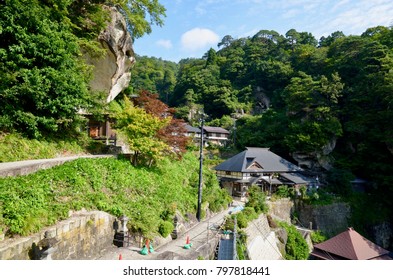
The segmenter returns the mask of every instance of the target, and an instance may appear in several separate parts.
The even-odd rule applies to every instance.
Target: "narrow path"
[[[209,255],[208,251],[210,252],[216,247],[219,236],[218,228],[222,225],[226,215],[229,215],[237,205],[237,203],[242,203],[240,202],[234,201],[234,205],[206,220],[200,222],[186,232],[186,233],[174,240],[157,248],[154,248],[154,252],[147,255],[142,255],[140,252],[141,248],[132,246],[127,248],[121,247],[119,248],[114,246],[107,249],[105,253],[98,259],[103,260],[118,260],[120,256],[125,260],[195,260],[199,257]],[[188,235],[189,240],[192,245],[189,249],[184,249]]]

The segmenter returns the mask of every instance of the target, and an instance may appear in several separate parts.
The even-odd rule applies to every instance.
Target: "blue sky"
[[[393,25],[393,0],[388,0],[158,0],[167,9],[163,27],[153,26],[152,33],[135,40],[134,45],[134,51],[139,55],[152,56],[176,62],[183,58],[201,58],[211,47],[217,50],[217,45],[225,35],[231,35],[234,39],[238,38],[252,36],[261,30],[274,30],[283,35],[289,30],[293,28],[300,32],[310,32],[318,39],[322,36],[327,36],[336,31],[341,31],[346,35],[360,35],[368,28],[380,25],[387,26]]]

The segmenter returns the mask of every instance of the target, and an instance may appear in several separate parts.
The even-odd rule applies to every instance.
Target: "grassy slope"
[[[2,134],[0,131],[0,162],[8,162],[24,160],[48,158],[52,158],[61,156],[65,156],[73,154],[81,154],[86,152],[83,146],[87,146],[88,140],[81,137],[70,140],[71,139],[61,140],[58,139],[54,140],[43,140],[27,139],[16,133],[10,134]]]
[[[154,169],[138,168],[133,167],[128,161],[111,158],[99,159],[81,159],[56,167],[25,176],[0,179],[0,230],[10,235],[15,234],[25,235],[36,232],[45,226],[51,225],[62,219],[67,218],[69,210],[94,209],[105,211],[117,216],[124,214],[131,218],[131,227],[149,236],[156,235],[160,224],[165,220],[171,220],[175,211],[185,212],[195,212],[197,199],[198,173],[198,158],[189,152],[181,161],[174,161],[166,160]],[[218,210],[228,202],[226,193],[220,190],[213,174],[210,170],[204,169],[205,183],[204,198],[213,210]]]

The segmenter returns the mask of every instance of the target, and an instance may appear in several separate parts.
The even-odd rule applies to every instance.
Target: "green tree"
[[[354,174],[359,175],[377,183],[376,192],[385,194],[382,199],[389,201],[393,179],[391,175],[393,171],[390,163],[393,159],[391,151],[393,137],[392,132],[393,128],[392,123],[393,113],[391,105],[393,98],[393,52],[387,46],[368,36],[351,36],[336,42],[332,45],[328,54],[331,65],[337,70],[345,84],[342,100],[340,104],[340,117],[343,121],[344,136],[337,150],[338,161],[345,169],[349,168]],[[368,168],[364,169],[366,163]]]
[[[165,11],[166,11],[165,7],[158,2],[158,0],[113,0],[108,2],[119,7],[123,11],[128,25],[128,28],[133,38],[139,38],[146,34],[150,34],[152,30],[151,25],[154,24],[160,26],[162,26],[164,22],[162,17],[166,17]],[[104,3],[106,2],[103,0],[98,0]]]
[[[142,90],[146,90],[150,92],[157,93],[159,94],[160,99],[168,104],[170,97],[174,89],[176,82],[177,69],[178,67],[176,63],[159,59],[153,57],[141,56],[136,55],[136,62],[132,70],[132,78],[130,82],[129,89],[132,94],[136,94]]]
[[[116,107],[113,103],[113,116],[116,121],[115,128],[117,129],[126,136],[129,146],[133,153],[131,160],[134,165],[145,165],[150,166],[162,158],[165,153],[171,148],[161,140],[157,138],[158,131],[168,124],[171,118],[165,118],[161,119],[148,113],[142,108],[135,107],[129,99],[125,97],[122,105]]]
[[[289,132],[284,139],[291,151],[299,151],[308,152],[320,150],[332,140],[342,135],[342,129],[341,124],[338,118],[337,105],[343,86],[338,75],[334,73],[329,81],[324,75],[319,80],[315,80],[310,76],[303,73],[299,73],[299,77],[292,78],[291,83],[288,85],[283,93],[287,108],[287,113],[289,120]]]
[[[219,42],[217,46],[220,47],[218,48],[224,47],[222,48],[229,47],[234,40],[234,39],[231,35],[227,35],[225,36],[224,36],[220,43]]]
[[[319,44],[319,46],[323,47],[327,47],[331,45],[337,40],[345,37],[344,33],[341,31],[336,31],[327,37],[322,36],[320,39]]]
[[[94,107],[95,101],[89,91],[88,84],[90,76],[89,68],[81,59],[80,49],[102,53],[96,40],[97,36],[107,24],[108,13],[103,9],[103,5],[117,6],[124,14],[134,37],[139,37],[146,33],[151,32],[151,24],[163,25],[162,16],[165,16],[165,8],[155,0],[140,0],[136,1],[122,0],[107,1],[101,0],[92,1],[78,0],[41,1],[37,0],[30,1],[22,0],[6,0],[0,7],[0,75],[2,82],[0,86],[0,105],[2,109],[0,113],[0,130],[21,132],[30,137],[36,137],[58,134],[79,127],[79,117],[78,112],[82,109],[90,109]]]
[[[169,123],[158,130],[156,136],[157,138],[165,143],[171,148],[170,153],[166,153],[170,156],[174,154],[177,158],[181,158],[186,151],[186,147],[188,143],[189,138],[185,136],[186,130],[183,120],[174,118],[175,111],[173,108],[169,108],[166,104],[159,100],[157,94],[153,94],[147,91],[141,91],[137,97],[133,99],[134,104],[139,107],[144,109],[148,113],[160,119],[170,119]]]
[[[30,137],[37,137],[44,135],[57,133],[75,126],[78,118],[78,110],[88,106],[91,99],[88,90],[87,84],[88,78],[86,66],[77,58],[80,54],[77,37],[71,33],[69,22],[65,15],[68,2],[62,0],[57,7],[58,13],[53,13],[54,10],[36,0],[30,1],[14,0],[0,6],[0,74],[1,78],[0,91],[0,130],[7,131],[19,131]]]

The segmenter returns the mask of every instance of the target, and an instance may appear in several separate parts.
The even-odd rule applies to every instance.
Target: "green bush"
[[[255,219],[258,218],[258,214],[256,212],[254,208],[250,207],[245,207],[242,211],[244,214],[248,219],[250,221]]]
[[[234,221],[233,216],[227,216],[223,225],[222,224],[222,229],[225,230],[235,231],[234,230]]]
[[[284,228],[287,232],[288,233],[288,237],[285,250],[286,252],[285,258],[289,260],[304,260],[308,259],[309,253],[309,249],[307,243],[300,233],[293,225],[290,225],[284,222],[280,222],[279,225]]]
[[[236,243],[237,254],[238,260],[246,260],[248,259],[247,252],[247,235],[244,231],[240,230],[239,229],[236,241],[237,245]]]
[[[327,240],[327,237],[325,235],[324,236],[320,230],[315,231],[311,232],[311,239],[313,243],[313,244],[317,244],[323,242]]]
[[[268,209],[268,206],[266,202],[266,197],[259,187],[255,186],[251,186],[248,191],[248,200],[245,206],[254,208],[255,212],[258,214],[263,213],[267,213]]]
[[[292,187],[290,188],[287,186],[282,185],[284,186],[279,186],[277,190],[274,194],[275,197],[282,198],[286,198],[293,197],[293,189]]]
[[[159,226],[159,230],[158,230],[162,237],[163,236],[165,238],[170,234],[173,232],[174,228],[174,224],[168,221],[162,221]]]
[[[235,215],[237,220],[237,224],[239,228],[246,228],[248,225],[249,220],[247,216],[243,213],[245,212],[241,212]]]

